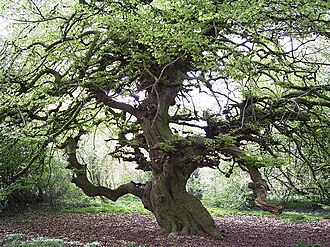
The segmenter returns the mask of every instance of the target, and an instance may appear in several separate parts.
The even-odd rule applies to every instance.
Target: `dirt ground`
[[[166,247],[203,246],[240,247],[288,247],[297,244],[318,244],[324,247],[330,247],[330,220],[326,220],[309,223],[297,224],[299,223],[287,223],[273,218],[252,216],[237,216],[215,217],[217,228],[225,232],[225,237],[221,240],[215,240],[207,236],[158,236],[156,233],[159,228],[155,220],[152,216],[141,215],[136,213],[128,214],[110,214],[106,213],[92,214],[50,213],[23,214],[13,217],[4,217],[0,218],[0,246],[5,243],[3,237],[8,234],[15,233],[22,233],[27,234],[29,238],[43,237],[56,238],[62,239],[68,242],[73,241],[77,241],[73,244],[68,244],[68,246],[82,246],[87,243],[98,241],[101,246],[129,246],[134,244],[144,246],[162,246]]]

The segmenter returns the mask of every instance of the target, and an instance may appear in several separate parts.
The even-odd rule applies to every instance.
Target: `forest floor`
[[[16,214],[12,217],[8,216],[0,218],[0,246],[5,245],[7,241],[5,236],[16,233],[24,234],[29,239],[34,239],[40,237],[45,237],[65,240],[65,246],[164,246],[173,247],[192,246],[251,247],[259,247],[314,246],[330,247],[330,220],[323,220],[306,223],[289,223],[281,220],[268,217],[254,216],[234,216],[214,217],[217,227],[225,232],[225,237],[221,240],[217,240],[213,239],[208,236],[157,236],[158,226],[153,216],[136,213],[124,214],[96,213],[95,214],[87,213],[81,214],[77,213],[49,212]]]

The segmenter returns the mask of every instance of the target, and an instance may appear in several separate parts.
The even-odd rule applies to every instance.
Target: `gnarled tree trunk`
[[[169,173],[166,171],[155,175],[152,181],[152,187],[150,197],[151,202],[153,206],[153,212],[161,228],[160,233],[171,234],[178,234],[182,235],[189,234],[196,234],[207,233],[216,236],[218,233],[215,227],[215,224],[211,216],[201,203],[200,200],[186,191],[187,178],[180,169],[175,168]]]
[[[155,121],[145,120],[143,125],[145,134],[148,144],[151,148],[150,157],[151,155],[151,168],[153,175],[151,182],[150,198],[151,210],[154,214],[160,227],[159,234],[172,234],[176,235],[197,234],[207,233],[213,236],[219,236],[219,232],[215,229],[215,224],[211,216],[198,198],[188,193],[186,189],[187,181],[192,173],[197,167],[196,163],[188,161],[192,159],[193,153],[193,149],[183,145],[182,149],[175,147],[176,151],[171,152],[156,147],[171,139],[173,136],[167,124],[158,119]]]

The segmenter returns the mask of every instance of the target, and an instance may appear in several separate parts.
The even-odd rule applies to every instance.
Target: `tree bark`
[[[206,233],[216,237],[221,236],[215,227],[215,224],[211,216],[198,198],[190,194],[186,190],[187,181],[192,172],[197,169],[197,165],[193,162],[189,162],[195,154],[193,150],[183,143],[181,148],[177,146],[172,146],[171,140],[175,138],[169,126],[169,122],[168,109],[176,97],[178,86],[166,86],[157,88],[157,93],[148,96],[141,108],[141,116],[140,121],[147,144],[149,148],[150,164],[153,175],[151,183],[150,198],[152,209],[158,223],[161,228],[159,234],[187,235],[185,234],[199,234]],[[175,151],[164,150],[160,146],[167,142]]]
[[[152,187],[150,197],[153,208],[153,212],[161,229],[158,233],[163,234],[184,235],[191,234],[201,234],[206,233],[216,237],[219,234],[215,227],[215,224],[211,216],[202,204],[200,200],[186,191],[186,187],[187,179],[183,173],[183,172],[176,168],[172,172],[168,174],[165,172],[155,175],[152,181]]]
[[[247,168],[251,178],[252,182],[248,185],[250,189],[254,192],[256,205],[262,209],[262,210],[267,211],[274,214],[281,214],[284,208],[282,205],[275,205],[271,203],[267,200],[267,193],[269,190],[269,188],[266,181],[263,179],[261,174],[257,167],[250,165],[245,165]]]

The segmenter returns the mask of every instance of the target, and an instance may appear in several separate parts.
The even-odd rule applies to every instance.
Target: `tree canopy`
[[[187,180],[193,171],[200,167],[217,167],[228,177],[236,166],[248,172],[252,181],[249,185],[256,195],[256,204],[272,213],[280,213],[283,207],[273,205],[266,200],[268,186],[258,169],[265,166],[280,166],[285,163],[298,161],[318,170],[326,171],[323,179],[329,179],[329,114],[330,102],[329,51],[330,25],[329,2],[321,0],[311,1],[300,0],[290,1],[255,0],[251,1],[179,0],[65,1],[24,0],[11,2],[1,6],[3,15],[11,21],[10,37],[5,38],[1,52],[1,72],[0,110],[1,130],[12,138],[30,138],[39,146],[35,155],[42,155],[45,148],[52,143],[66,151],[74,183],[90,196],[104,196],[114,201],[128,192],[140,197],[146,207],[154,213],[163,233],[215,233],[214,222],[197,198],[187,193],[185,188]],[[106,187],[92,185],[86,173],[86,166],[76,157],[80,137],[96,128],[110,128],[112,133],[108,140],[116,145],[110,155],[121,160],[137,164],[137,170],[152,171],[153,178],[145,184],[129,183],[112,190]],[[24,168],[15,176],[20,177],[29,172],[32,162],[26,160]],[[223,161],[231,162],[232,166],[225,172],[221,167]]]

